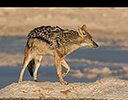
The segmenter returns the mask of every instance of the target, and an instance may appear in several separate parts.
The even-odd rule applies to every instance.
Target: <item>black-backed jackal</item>
[[[50,54],[54,56],[55,57],[57,72],[60,81],[62,85],[67,84],[68,84],[67,82],[63,80],[63,76],[64,78],[70,70],[70,68],[69,66],[64,59],[64,57],[72,52],[77,49],[84,46],[87,46],[95,48],[99,46],[93,41],[92,36],[87,32],[87,28],[84,24],[81,28],[79,26],[78,31],[79,32],[72,30],[67,30],[69,29],[64,30],[57,26],[52,26],[54,27],[48,26],[44,26],[38,27],[32,30],[28,35],[28,40],[25,48],[25,52],[23,66],[20,74],[19,81],[20,83],[22,80],[22,79],[24,72],[24,71],[27,66],[30,73],[32,77],[33,75],[33,68],[35,64],[34,78],[34,81],[38,82],[37,81],[37,72],[40,66],[42,58],[44,54]],[[61,64],[65,67],[66,71],[62,74]]]

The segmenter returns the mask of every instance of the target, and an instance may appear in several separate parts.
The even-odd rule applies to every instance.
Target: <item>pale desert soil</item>
[[[93,100],[91,99],[102,100],[100,99],[107,100],[127,100],[128,98],[128,81],[124,80],[117,79],[113,78],[105,78],[103,79],[95,81],[97,82],[89,83],[71,83],[68,85],[62,85],[58,82],[53,83],[51,82],[38,82],[40,83],[30,81],[26,81],[19,83],[13,83],[10,85],[0,90],[0,98],[17,98],[32,99],[30,98],[37,99],[46,99],[50,98],[55,99],[86,99],[84,100],[88,99]]]
[[[128,34],[127,35],[128,30],[127,26],[128,20],[128,8],[82,8],[75,8],[71,7],[67,8],[45,8],[41,7],[43,8],[0,8],[0,36],[28,36],[26,35],[30,32],[29,31],[36,27],[44,25],[57,25],[65,29],[72,29],[77,30],[78,25],[79,26],[81,26],[85,23],[88,28],[88,30],[91,34],[98,42],[100,45],[101,46],[119,46],[121,50],[122,49],[128,49],[128,38],[127,40]]]

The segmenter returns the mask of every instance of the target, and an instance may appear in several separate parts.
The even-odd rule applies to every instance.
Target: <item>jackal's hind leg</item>
[[[68,73],[70,70],[70,68],[66,61],[63,59],[61,62],[61,63],[66,69],[64,73],[63,72],[62,77],[65,77]]]
[[[37,55],[35,59],[35,66],[34,77],[34,81],[37,82],[38,82],[37,77],[37,72],[41,64],[42,56],[43,55]]]
[[[20,73],[19,81],[17,82],[22,82],[23,75],[26,68],[30,60],[28,56],[24,58],[24,61],[23,66]]]

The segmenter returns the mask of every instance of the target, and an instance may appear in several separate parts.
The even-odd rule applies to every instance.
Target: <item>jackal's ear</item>
[[[86,36],[86,32],[78,26],[78,30],[79,36],[84,37]]]
[[[87,31],[87,28],[85,24],[81,27],[82,30]]]

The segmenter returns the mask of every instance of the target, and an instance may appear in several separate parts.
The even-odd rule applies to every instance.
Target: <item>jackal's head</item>
[[[81,46],[87,46],[95,48],[99,47],[98,46],[94,41],[92,38],[92,36],[87,32],[87,28],[86,25],[84,25],[80,28],[79,26],[78,31],[79,35],[78,40],[79,41]]]

